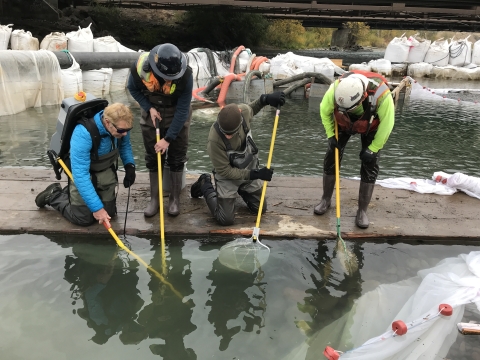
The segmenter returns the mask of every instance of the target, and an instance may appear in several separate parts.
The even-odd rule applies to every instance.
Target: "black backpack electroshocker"
[[[92,159],[98,159],[98,149],[100,145],[101,137],[97,127],[92,119],[94,115],[103,110],[108,106],[108,101],[101,99],[95,99],[87,101],[78,104],[73,98],[67,98],[62,103],[59,118],[57,122],[57,131],[53,134],[50,145],[50,149],[46,151],[54,170],[57,180],[61,180],[61,171],[65,170],[64,165],[70,172],[70,141],[74,130],[77,124],[83,124],[92,137],[92,148],[91,153]],[[63,123],[61,119],[63,113],[66,113]]]

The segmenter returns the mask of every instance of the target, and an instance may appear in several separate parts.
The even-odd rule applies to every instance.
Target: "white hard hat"
[[[340,79],[339,83],[335,89],[334,98],[335,96],[335,101],[339,108],[344,111],[348,111],[353,109],[360,104],[360,102],[364,100],[364,95],[366,91],[368,84],[368,79],[366,76],[359,74],[351,74],[350,76]]]

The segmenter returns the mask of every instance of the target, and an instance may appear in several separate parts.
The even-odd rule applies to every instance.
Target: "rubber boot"
[[[149,173],[150,183],[150,201],[145,210],[144,211],[144,216],[147,217],[151,217],[158,213],[159,209],[159,192],[158,173],[156,172],[151,172]]]
[[[372,197],[374,187],[375,183],[370,183],[360,182],[359,194],[358,203],[358,208],[355,221],[356,225],[360,228],[365,229],[369,227],[369,221],[367,215],[367,209]]]
[[[50,205],[50,199],[52,195],[56,192],[61,192],[62,190],[61,186],[59,183],[55,183],[50,185],[43,191],[36,196],[35,201],[36,205],[40,208],[42,208],[46,206],[46,205]]]
[[[327,211],[331,204],[331,200],[333,192],[335,185],[335,175],[325,175],[324,173],[323,180],[323,193],[322,198],[319,204],[314,207],[314,214],[318,215],[322,215]]]
[[[180,212],[179,204],[181,188],[182,185],[183,171],[178,172],[174,172],[170,171],[170,185],[171,189],[169,198],[169,202],[168,209],[167,213],[172,216],[177,216]]]

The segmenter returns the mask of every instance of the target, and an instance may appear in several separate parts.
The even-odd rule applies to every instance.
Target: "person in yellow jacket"
[[[346,144],[352,135],[361,134],[361,150],[359,155],[361,162],[361,167],[360,171],[361,179],[359,191],[358,206],[355,222],[358,227],[364,229],[369,227],[369,221],[367,215],[367,209],[371,199],[379,170],[379,153],[386,143],[393,128],[395,111],[393,99],[385,79],[378,73],[355,71],[346,73],[332,84],[325,94],[320,105],[320,114],[328,140],[328,148],[324,158],[323,177],[323,194],[320,203],[314,207],[314,214],[323,215],[331,205],[331,199],[335,185],[335,148],[339,148],[339,159],[341,163]],[[334,126],[335,120],[338,124],[339,132],[337,141],[335,135]]]

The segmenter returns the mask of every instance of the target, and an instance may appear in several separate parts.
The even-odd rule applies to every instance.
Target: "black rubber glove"
[[[333,136],[329,138],[328,139],[328,144],[330,149],[333,150],[336,148],[339,149],[338,143],[336,138],[337,137]]]
[[[136,176],[135,170],[135,166],[133,164],[129,163],[130,164],[126,164],[124,168],[125,170],[125,176],[123,182],[125,188],[127,188],[134,184]]]
[[[259,179],[267,181],[271,181],[272,180],[273,170],[275,169],[271,168],[269,169],[265,167],[264,167],[260,169],[254,169],[250,171],[250,180],[254,180]]]
[[[377,156],[377,153],[371,151],[370,149],[366,148],[361,151],[359,155],[362,162],[369,163],[376,160]]]
[[[269,105],[274,107],[283,106],[285,103],[285,96],[284,92],[274,92],[270,94],[264,94],[260,96],[260,101],[262,105]]]

